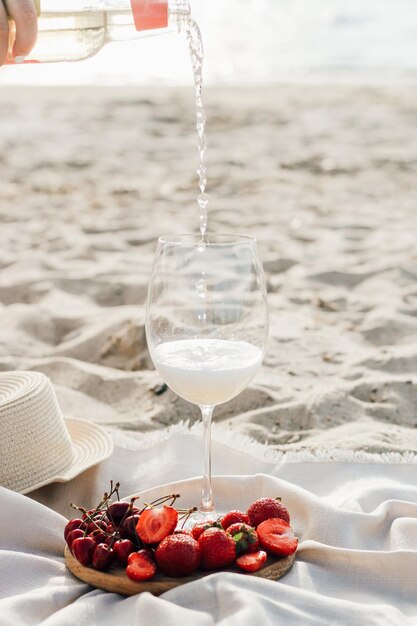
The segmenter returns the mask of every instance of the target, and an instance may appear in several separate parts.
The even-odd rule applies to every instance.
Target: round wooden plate
[[[123,567],[114,564],[106,573],[82,565],[75,559],[66,544],[64,553],[67,567],[79,579],[95,587],[108,591],[130,596],[147,591],[157,596],[176,587],[202,578],[215,572],[212,571],[199,572],[190,577],[178,578],[166,577],[158,572],[151,581],[136,582],[128,578]],[[277,580],[287,573],[292,566],[295,558],[295,553],[285,558],[277,559],[269,557],[264,567],[252,574],[248,574],[236,567],[231,567],[217,571],[230,572],[260,577],[270,580]]]

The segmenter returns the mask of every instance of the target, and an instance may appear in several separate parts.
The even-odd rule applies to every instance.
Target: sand
[[[372,452],[417,451],[417,93],[415,83],[369,87],[342,85],[284,85],[272,88],[212,89],[206,91],[210,207],[209,230],[248,233],[257,236],[267,276],[271,314],[270,340],[263,368],[248,389],[231,402],[217,408],[214,421],[281,450],[334,448]],[[169,391],[157,395],[161,380],[151,364],[144,333],[144,303],[157,236],[197,229],[195,136],[192,89],[48,88],[2,88],[0,94],[0,370],[32,369],[44,372],[53,380],[63,412],[109,426],[145,433],[184,421],[199,420],[198,411]]]

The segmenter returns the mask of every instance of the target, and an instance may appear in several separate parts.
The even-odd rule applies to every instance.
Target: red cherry
[[[122,538],[129,539],[137,543],[138,537],[136,530],[136,526],[139,520],[139,514],[134,514],[127,517],[122,523],[119,531]]]
[[[123,518],[129,514],[129,510],[131,507],[130,502],[118,501],[113,503],[109,506],[107,510],[107,514],[110,520],[117,526],[121,522]]]
[[[101,517],[105,512],[104,510],[96,509],[91,509],[82,515],[83,520],[87,520],[90,518]]]
[[[69,549],[72,550],[72,544],[75,539],[80,538],[84,536],[84,532],[81,528],[76,528],[68,533],[66,539]]]
[[[72,543],[72,551],[74,556],[82,565],[87,566],[91,565],[93,557],[94,552],[97,544],[95,542],[91,537],[86,536],[74,539]]]
[[[107,531],[107,524],[100,520],[96,520],[98,521],[91,522],[88,524],[87,529],[87,534],[91,534],[97,530],[100,529],[104,531]]]
[[[82,519],[76,518],[68,521],[65,527],[64,532],[64,538],[66,539],[68,534],[73,530],[80,528],[84,530],[86,526]]]
[[[98,529],[94,530],[89,536],[93,538],[96,543],[96,544],[105,543],[108,537],[104,532]]]
[[[111,565],[113,561],[114,557],[114,550],[104,543],[99,543],[95,548],[92,559],[92,564],[95,569],[102,571],[108,569]]]
[[[115,542],[113,546],[114,553],[117,559],[121,565],[126,566],[129,554],[131,554],[134,550],[134,546],[132,542],[128,539],[123,539]]]
[[[110,522],[107,526],[107,537],[105,542],[108,544],[113,540],[113,536],[115,532],[115,528],[113,524],[111,523]],[[117,536],[119,536],[118,533]]]

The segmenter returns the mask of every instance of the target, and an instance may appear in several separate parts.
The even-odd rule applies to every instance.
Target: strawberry
[[[237,555],[249,552],[256,552],[259,546],[259,542],[257,533],[255,529],[247,524],[243,523],[236,523],[229,526],[226,532],[232,536],[236,544],[236,549]]]
[[[148,551],[143,549],[137,552],[131,553],[128,558],[126,570],[126,573],[129,578],[135,581],[143,581],[152,578],[156,572],[156,565]]]
[[[249,515],[251,525],[256,527],[267,519],[274,518],[280,518],[289,524],[290,522],[290,516],[286,507],[281,504],[280,500],[267,497],[258,500],[251,504],[247,511],[248,517]]]
[[[182,533],[178,533],[165,537],[158,546],[155,553],[155,558],[157,563],[160,568],[166,575],[176,577],[188,576],[192,573],[199,567],[201,559],[201,549],[197,541],[190,536]]]
[[[190,530],[182,528],[183,529],[178,529],[174,531],[174,534],[182,534],[186,535],[190,537],[193,537],[192,533]]]
[[[222,529],[221,525],[218,521],[214,520],[209,520],[195,524],[191,530],[192,535],[194,539],[198,540],[200,536],[203,532],[209,528],[216,527]]]
[[[236,565],[245,571],[250,572],[254,572],[259,570],[265,563],[267,559],[267,554],[264,550],[259,550],[255,552],[248,554],[244,554],[236,559]]]
[[[175,530],[178,520],[178,512],[172,507],[168,506],[164,506],[161,508],[153,508],[145,509],[140,515],[139,520],[136,526],[136,531],[140,539],[146,544],[155,544],[161,542],[164,538]]]
[[[228,566],[232,563],[236,556],[236,544],[232,537],[223,530],[218,528],[209,528],[200,535],[198,542],[200,546],[202,554],[202,567],[205,569],[215,569]]]
[[[257,531],[261,547],[274,556],[286,556],[295,552],[298,544],[298,540],[294,535],[290,525],[284,520],[277,518],[272,518],[264,521],[257,527]]]
[[[240,522],[241,523],[250,524],[250,520],[247,514],[237,510],[233,510],[225,514],[221,521],[221,525],[225,531],[230,525]]]

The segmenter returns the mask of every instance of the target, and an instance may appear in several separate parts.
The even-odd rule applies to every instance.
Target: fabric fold
[[[254,499],[264,496],[280,496],[291,512],[293,528],[300,541],[294,566],[281,580],[273,582],[241,574],[219,572],[169,591],[158,598],[146,593],[129,598],[93,589],[73,577],[65,567],[63,557],[65,516],[55,511],[64,511],[69,518],[73,514],[68,502],[75,501],[90,507],[108,487],[108,479],[121,480],[123,497],[138,492],[144,501],[168,492],[174,483],[185,506],[198,502],[200,491],[201,450],[195,438],[179,433],[169,439],[138,450],[118,444],[111,458],[69,483],[52,485],[26,496],[0,488],[0,626],[43,624],[47,626],[66,626],[71,623],[108,626],[120,623],[155,626],[183,626],[185,622],[198,626],[230,625],[249,626],[258,623],[267,626],[333,625],[342,626],[412,626],[417,622],[417,549],[417,498],[414,465],[361,464],[356,467],[345,463],[269,463],[217,442],[213,443],[213,466],[219,474],[212,481],[217,511],[238,508],[245,510]],[[401,499],[396,500],[396,486]]]

